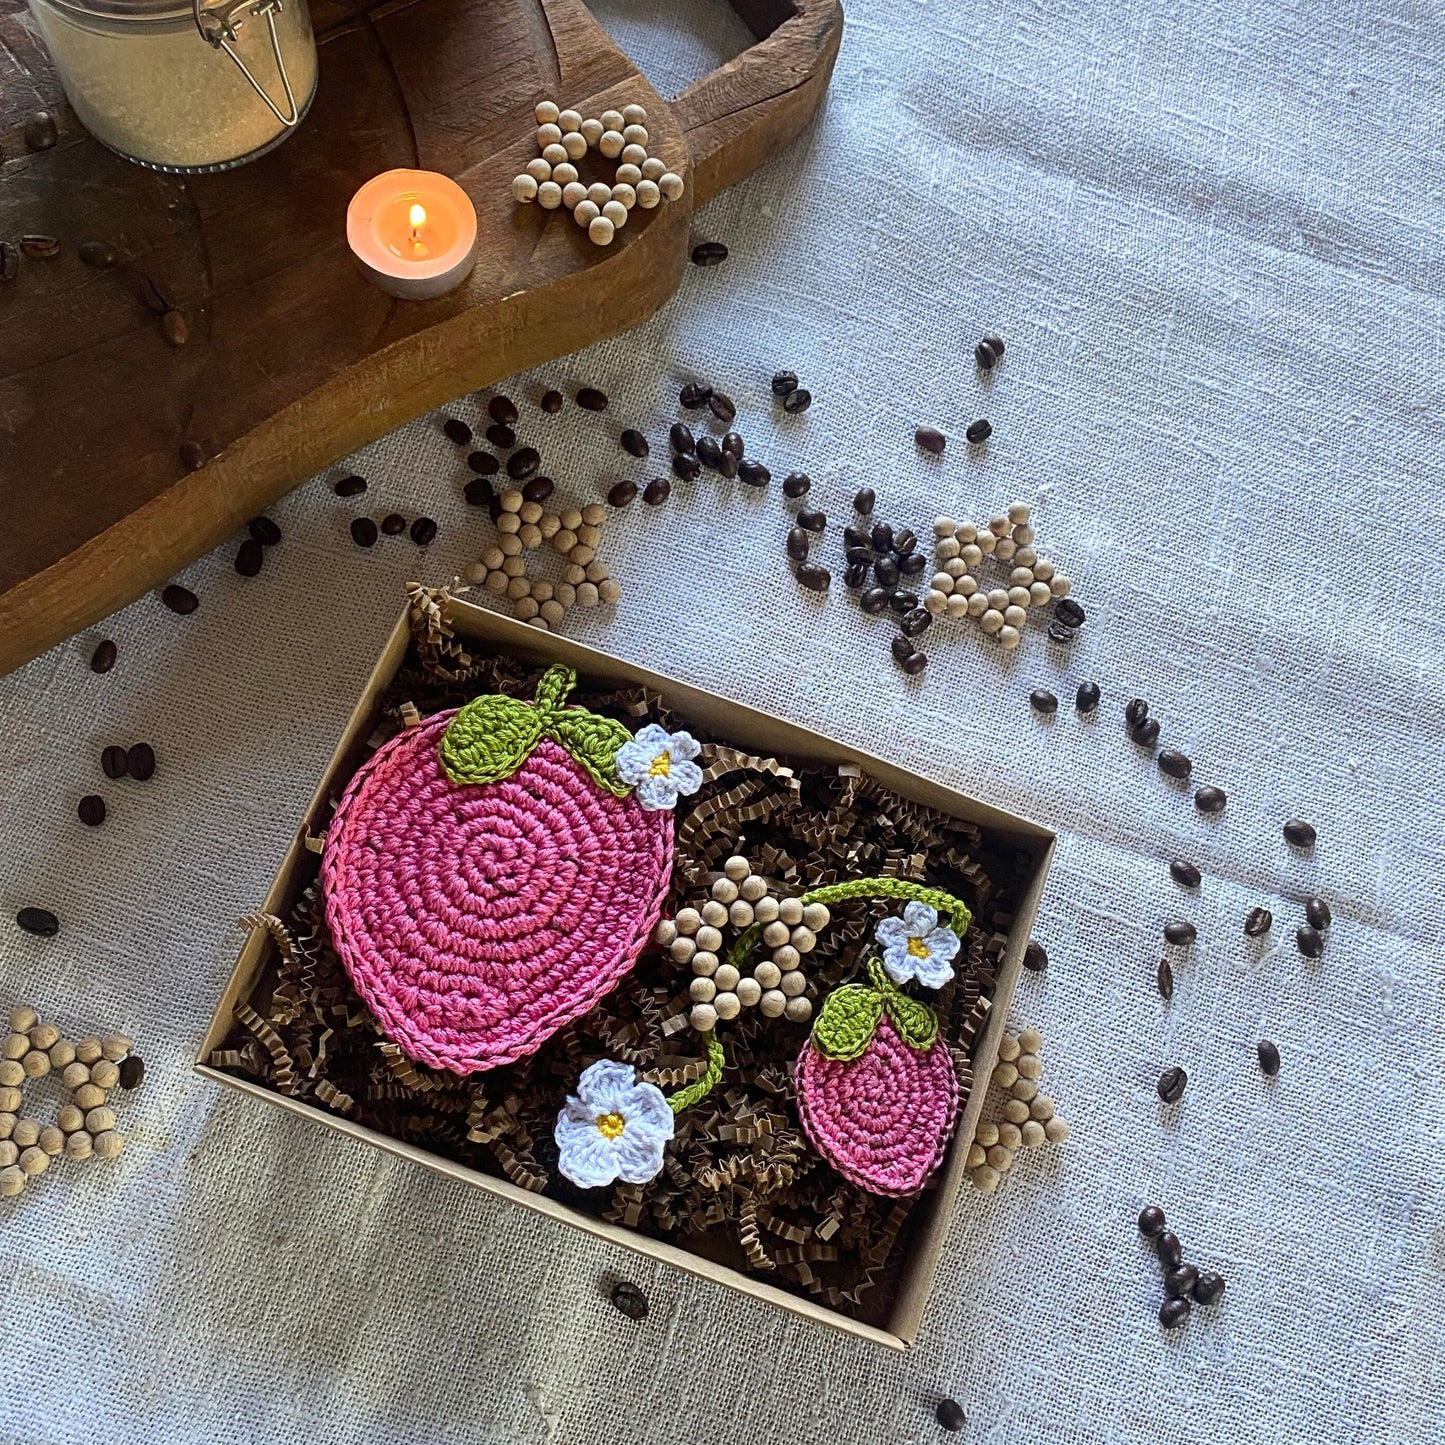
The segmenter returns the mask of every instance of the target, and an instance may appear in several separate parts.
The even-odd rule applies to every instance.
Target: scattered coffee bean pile
[[[144,1078],[144,1061],[132,1053],[131,1040],[123,1035],[88,1036],[73,1042],[63,1038],[55,1026],[42,1022],[33,1008],[17,1007],[9,1016],[9,1031],[0,1044],[0,1196],[12,1197],[23,1192],[30,1180],[46,1172],[53,1158],[63,1155],[71,1160],[118,1157],[125,1144],[117,1130],[115,1112],[108,1102],[112,1089],[134,1090]],[[25,1085],[58,1069],[70,1101],[59,1108],[52,1126],[21,1114]]]
[[[927,559],[919,549],[917,535],[908,527],[897,527],[875,518],[876,494],[872,488],[861,489],[854,497],[855,522],[845,529],[845,585],[858,596],[858,606],[867,615],[893,614],[900,632],[892,641],[893,658],[906,674],[919,675],[926,667],[929,659],[915,644],[933,622],[931,614],[921,607],[915,579],[926,569]]]
[[[1017,1150],[1064,1143],[1071,1133],[1065,1120],[1057,1114],[1053,1098],[1040,1093],[1042,1036],[1037,1029],[1028,1028],[1015,1035],[1006,1034],[1000,1042],[999,1057],[991,1082],[1005,1093],[999,1122],[981,1122],[967,1153],[966,1163],[975,1189],[983,1193],[996,1192],[1004,1176],[1012,1169]]]
[[[775,374],[771,383],[771,393],[777,398],[785,412],[791,415],[801,414],[810,407],[813,399],[810,391],[801,387],[798,376],[795,372],[785,370]]]
[[[1183,1262],[1181,1242],[1175,1234],[1167,1230],[1164,1210],[1152,1204],[1142,1210],[1138,1219],[1139,1233],[1152,1242],[1157,1257],[1164,1271],[1166,1296],[1158,1312],[1159,1323],[1166,1329],[1177,1328],[1186,1322],[1191,1310],[1191,1302],[1203,1306],[1218,1304],[1225,1290],[1225,1281],[1222,1275],[1209,1271],[1199,1271],[1196,1266]]]

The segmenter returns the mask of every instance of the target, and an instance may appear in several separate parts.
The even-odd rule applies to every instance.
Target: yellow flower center
[[[596,1119],[597,1126],[602,1135],[609,1140],[617,1139],[625,1130],[625,1120],[620,1114],[613,1112],[598,1115]]]
[[[670,772],[671,760],[669,752],[664,749],[653,761],[649,770],[649,775],[653,777],[662,776],[668,776]]]
[[[913,957],[922,959],[930,957],[930,951],[923,939],[916,937],[910,937],[907,946],[908,953]]]

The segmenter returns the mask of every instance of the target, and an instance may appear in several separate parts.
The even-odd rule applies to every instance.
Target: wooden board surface
[[[17,278],[0,284],[0,625],[0,675],[156,586],[300,482],[366,443],[449,400],[638,324],[667,300],[687,263],[690,210],[788,144],[813,114],[826,88],[843,29],[838,0],[732,0],[760,42],[668,103],[659,97],[579,0],[313,0],[322,67],[315,105],[297,133],[268,156],[226,175],[162,177],[117,158],[89,137],[70,112],[19,0],[0,0],[0,240],[45,233],[62,240],[59,257],[23,260]],[[546,97],[591,114],[637,101],[649,110],[650,147],[688,182],[682,200],[634,215],[611,248],[596,248],[566,212],[514,204],[508,184],[536,153],[533,106]],[[451,174],[478,208],[478,266],[459,291],[428,302],[393,301],[360,277],[344,241],[345,205],[365,178],[398,165]],[[191,340],[181,348],[168,343],[146,298],[153,290],[187,315]],[[41,153],[26,150],[23,122],[38,107],[58,115],[60,144]],[[122,263],[107,272],[80,263],[78,245],[94,238],[114,246]],[[200,447],[206,464],[193,471],[181,460],[184,447]],[[589,155],[583,177],[602,178],[605,161]]]

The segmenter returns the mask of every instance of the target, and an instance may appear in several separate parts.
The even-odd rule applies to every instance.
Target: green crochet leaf
[[[490,694],[476,698],[458,711],[446,728],[439,749],[441,763],[451,781],[458,784],[489,784],[510,776],[527,760],[543,733],[543,718],[533,706],[512,697]]]
[[[536,709],[545,716],[561,710],[566,698],[576,684],[576,675],[573,670],[560,664],[555,664],[547,669],[536,688]]]
[[[874,990],[860,984],[847,984],[830,992],[813,1026],[811,1037],[814,1047],[825,1056],[834,1060],[851,1061],[861,1056],[869,1046],[884,1006],[884,997]]]
[[[868,962],[869,976],[896,1031],[906,1044],[918,1052],[925,1052],[931,1049],[937,1037],[939,1024],[937,1014],[931,1006],[912,998],[902,991],[886,973],[879,959],[872,957]]]
[[[618,721],[580,709],[565,709],[549,716],[545,731],[570,753],[587,771],[598,785],[619,797],[627,797],[632,789],[619,778],[615,756],[621,747],[632,739],[632,734]]]

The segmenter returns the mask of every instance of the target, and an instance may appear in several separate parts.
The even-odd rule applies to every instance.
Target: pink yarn
[[[827,1058],[808,1041],[799,1056],[795,1078],[800,1120],[815,1149],[844,1177],[870,1193],[887,1196],[909,1196],[919,1191],[941,1163],[954,1127],[959,1103],[958,1079],[952,1059],[941,1037],[926,1052],[915,1051],[898,1035],[885,1012],[880,1018],[868,1049],[853,1062]]]
[[[588,1011],[631,969],[658,920],[673,861],[673,815],[606,792],[556,743],[544,739],[512,777],[485,785],[455,785],[441,767],[437,746],[453,713],[443,712],[389,741],[352,778],[328,832],[322,870],[329,929],[349,976],[392,1040],[415,1061],[464,1075],[509,1063],[534,1052],[554,1031]]]

